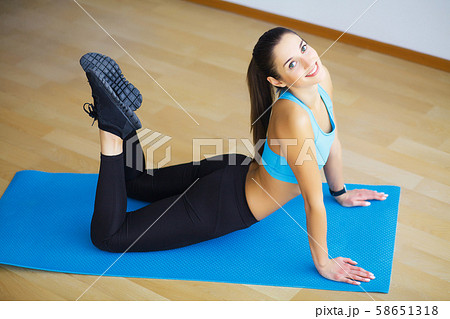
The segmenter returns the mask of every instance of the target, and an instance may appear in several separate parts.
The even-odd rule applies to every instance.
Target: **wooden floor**
[[[102,52],[117,59],[125,75],[143,92],[144,105],[137,113],[145,127],[171,136],[172,164],[192,161],[192,138],[250,138],[249,101],[245,81],[245,74],[252,48],[259,36],[274,25],[178,0],[119,1],[101,0],[79,2],[149,74],[155,78],[189,114],[182,110],[74,1],[0,1],[0,193],[2,195],[17,170],[32,169],[53,172],[97,173],[99,163],[98,133],[80,106],[91,99],[88,83],[78,61],[82,54],[91,51]],[[449,300],[449,282],[450,126],[450,74],[337,42],[321,59],[331,72],[334,88],[334,103],[343,147],[344,171],[346,183],[389,184],[402,187],[390,294],[369,293],[374,300]],[[84,300],[372,300],[365,292],[346,292],[236,284],[127,278],[103,277],[83,296]],[[0,265],[0,300],[76,300],[97,277],[40,271]],[[330,46],[332,41],[298,31],[320,54]],[[238,143],[236,151],[251,155],[242,143]],[[213,147],[201,149],[206,153],[214,152]],[[222,152],[229,152],[228,144],[224,143]]]

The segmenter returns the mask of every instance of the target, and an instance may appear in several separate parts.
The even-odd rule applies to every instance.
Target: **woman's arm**
[[[333,259],[329,258],[327,246],[327,223],[326,212],[323,200],[322,183],[316,157],[316,153],[314,141],[314,136],[309,117],[305,110],[294,106],[294,107],[285,113],[290,115],[286,119],[282,120],[283,125],[278,125],[277,135],[290,139],[289,144],[284,142],[282,137],[279,142],[281,155],[286,159],[298,182],[304,202],[305,208],[308,238],[312,257],[315,266],[318,272],[324,277],[335,281],[339,281],[354,284],[360,284],[357,280],[362,281],[368,281],[374,278],[372,274],[362,268],[354,266],[357,263],[349,258],[338,257]],[[295,146],[290,143],[294,137],[297,142]],[[268,144],[272,143],[269,139]]]
[[[278,103],[286,104],[286,107],[290,108],[285,119],[279,119],[277,127],[277,135],[281,137],[279,141],[281,155],[286,158],[288,164],[292,170],[298,182],[301,193],[304,200],[308,237],[312,256],[315,266],[320,271],[329,262],[326,237],[327,233],[327,224],[325,207],[323,202],[322,183],[316,159],[316,152],[314,142],[314,135],[308,114],[305,110],[294,105],[291,107],[287,104],[294,103],[286,100],[280,100]],[[292,145],[292,139],[296,140],[296,145]],[[283,138],[289,139],[287,144]]]
[[[333,120],[335,124],[335,138],[331,147],[328,159],[323,168],[324,172],[329,188],[333,191],[340,191],[344,186],[342,154],[342,149],[338,134],[338,127],[335,114],[335,107],[333,107]],[[370,204],[369,200],[382,200],[386,199],[388,195],[380,192],[364,189],[354,189],[334,198],[344,207],[359,206],[369,206]],[[333,99],[333,88],[330,75],[327,68],[323,66],[325,73],[324,79],[322,80],[321,85],[329,95],[331,100]]]

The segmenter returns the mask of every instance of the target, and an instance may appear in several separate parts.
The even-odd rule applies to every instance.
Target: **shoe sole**
[[[138,89],[132,84],[126,80],[119,66],[114,60],[107,56],[97,53],[90,52],[82,56],[80,60],[80,64],[85,72],[89,69],[97,70],[103,74],[106,78],[106,80],[116,95],[123,103],[134,111],[140,107],[142,103],[142,96]]]
[[[134,112],[131,107],[125,105],[118,97],[107,81],[104,74],[98,70],[92,69],[87,69],[86,73],[92,76],[101,84],[104,89],[106,93],[115,103],[116,108],[118,109],[127,120],[133,129],[136,130],[140,129],[142,127],[141,123],[139,119]]]

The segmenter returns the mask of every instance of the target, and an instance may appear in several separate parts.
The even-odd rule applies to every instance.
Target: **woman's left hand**
[[[384,200],[387,198],[388,194],[371,190],[363,189],[355,189],[351,190],[347,190],[347,192],[339,196],[334,197],[341,205],[345,207],[360,206],[369,206],[371,203],[367,200]]]

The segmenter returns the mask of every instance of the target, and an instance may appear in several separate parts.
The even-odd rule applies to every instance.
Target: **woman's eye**
[[[293,61],[289,64],[289,69],[291,69],[295,67],[296,63],[297,62]]]
[[[304,53],[306,50],[307,44],[304,44],[301,48],[301,52]]]

